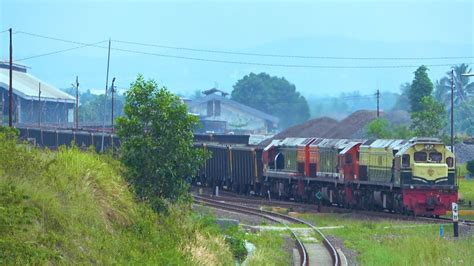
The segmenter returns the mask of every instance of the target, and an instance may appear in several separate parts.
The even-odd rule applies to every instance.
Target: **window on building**
[[[414,158],[415,162],[426,162],[427,160],[427,153],[425,152],[415,152],[414,154]]]
[[[207,104],[207,116],[213,116],[213,101],[208,101]]]
[[[438,152],[431,152],[429,155],[430,160],[431,162],[440,163],[442,160],[442,154]]]
[[[409,168],[410,166],[410,155],[406,154],[405,153],[402,157],[402,167],[405,168]]]
[[[378,165],[381,166],[383,165],[383,157],[382,156],[378,156]]]
[[[221,114],[221,102],[219,101],[214,101],[214,115],[216,116],[220,116]]]

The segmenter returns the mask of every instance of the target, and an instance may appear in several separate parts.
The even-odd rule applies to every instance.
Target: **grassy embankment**
[[[82,152],[77,149],[64,149],[54,152],[40,150],[24,145],[17,145],[16,140],[7,138],[0,132],[0,264],[120,264],[161,265],[165,264],[184,265],[200,265],[233,264],[232,254],[222,235],[200,217],[191,213],[188,206],[172,206],[169,213],[165,215],[155,213],[144,204],[136,202],[127,184],[120,175],[121,164],[111,158],[90,152]]]
[[[444,226],[446,239],[439,239],[439,225],[415,224],[411,222],[388,220],[363,220],[352,218],[350,214],[304,214],[301,216],[305,219],[314,221],[319,226],[344,226],[344,228],[324,230],[324,234],[334,235],[344,240],[344,245],[348,248],[355,250],[358,254],[357,261],[363,265],[474,265],[474,254],[471,252],[474,248],[474,237],[467,238],[456,240],[452,240],[452,227],[448,225]]]

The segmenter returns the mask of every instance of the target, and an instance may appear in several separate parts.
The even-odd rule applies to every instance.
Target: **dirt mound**
[[[301,124],[296,125],[286,129],[271,138],[266,140],[260,143],[260,145],[266,146],[274,139],[283,139],[289,137],[324,137],[328,130],[332,128],[338,124],[338,121],[334,119],[326,117],[322,117],[320,118],[312,119],[305,122]]]
[[[331,118],[325,117],[309,120],[307,122],[291,127],[260,143],[259,145],[266,146],[274,139],[283,139],[289,137],[304,137],[337,138],[345,138],[350,139],[359,138],[363,138],[365,134],[365,128],[368,123],[377,118],[377,111],[361,110],[355,112],[338,122],[337,120]],[[397,119],[401,121],[404,115],[397,114]],[[383,111],[379,115],[384,116]],[[400,115],[402,118],[398,119]]]
[[[375,111],[364,110],[360,110],[353,113],[341,121],[336,125],[332,128],[327,131],[328,133],[322,137],[329,138],[355,138],[359,137],[367,124],[373,120],[377,118],[377,112]],[[383,115],[383,113],[380,114]]]

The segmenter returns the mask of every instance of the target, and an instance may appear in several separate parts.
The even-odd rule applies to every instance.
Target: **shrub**
[[[474,160],[470,160],[472,161],[468,161],[466,164],[466,168],[470,173],[474,175]]]

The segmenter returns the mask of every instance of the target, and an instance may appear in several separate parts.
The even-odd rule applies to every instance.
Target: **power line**
[[[16,62],[23,61],[35,58],[52,55],[65,52],[82,48],[87,47],[93,46],[106,42],[106,40],[95,43],[89,44],[85,44],[83,45],[70,48],[59,50],[54,51],[46,53],[35,55],[23,58],[16,60]]]
[[[435,60],[458,59],[470,59],[474,58],[474,56],[462,56],[440,57],[347,57],[325,56],[298,55],[275,54],[257,53],[226,51],[220,50],[200,49],[185,47],[168,46],[164,45],[135,42],[118,40],[114,40],[114,42],[150,47],[162,48],[187,51],[198,52],[210,53],[223,54],[238,55],[251,56],[268,57],[287,58],[310,59],[317,59],[340,60]]]
[[[2,33],[4,33],[9,31],[9,29],[5,29],[7,30],[0,31],[0,35]]]
[[[151,56],[180,59],[186,60],[206,62],[230,64],[275,67],[300,68],[327,69],[381,69],[404,68],[415,68],[420,66],[418,65],[373,65],[357,66],[335,65],[315,65],[293,64],[282,64],[266,63],[256,62],[240,61],[224,60],[204,58],[193,57],[156,53],[148,52],[136,50],[119,48],[111,48],[111,50]],[[71,43],[90,46],[104,49],[108,49],[108,47],[97,45],[92,44],[87,44],[80,42],[67,40],[59,38],[46,36],[37,34],[19,31],[16,33],[24,34],[36,37],[69,43]],[[436,64],[424,65],[430,67],[453,66],[462,63],[451,63],[447,64],[446,63],[442,64]],[[473,64],[472,62],[467,64]]]

